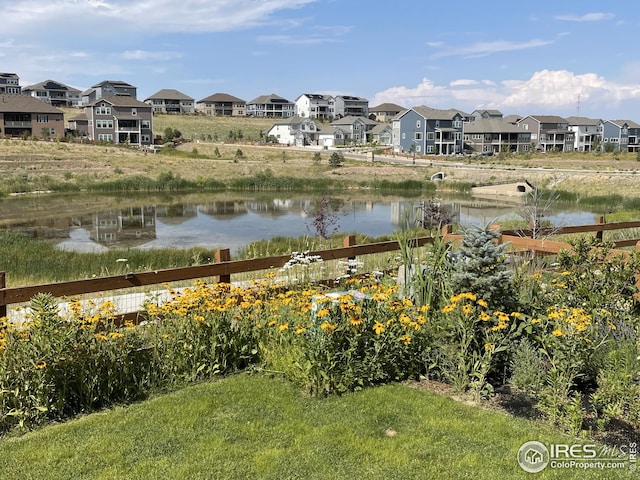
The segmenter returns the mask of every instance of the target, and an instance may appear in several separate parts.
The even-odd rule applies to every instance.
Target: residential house
[[[0,72],[0,94],[21,94],[21,87],[19,83],[19,76],[14,73],[6,73]]]
[[[346,116],[332,121],[330,125],[338,128],[345,133],[344,144],[352,143],[353,144],[363,144],[368,141],[367,134],[378,124],[365,116]]]
[[[0,99],[0,135],[5,137],[26,136],[47,139],[54,137],[60,138],[65,136],[63,111],[28,95],[16,94],[1,94]]]
[[[339,127],[335,127],[330,125],[328,126],[323,125],[319,128],[318,135],[318,139],[317,143],[321,146],[326,148],[345,145],[345,140],[348,136],[348,132]]]
[[[463,153],[463,124],[470,115],[458,110],[452,109],[443,110],[435,109],[425,106],[416,106],[402,112],[394,118],[392,123],[393,133],[393,148],[395,152],[409,152],[444,155]]]
[[[23,88],[23,93],[28,94],[38,99],[57,107],[78,107],[81,103],[81,90],[63,84],[52,80],[45,80],[45,81],[32,85]]]
[[[518,125],[531,133],[531,142],[536,145],[536,149],[545,152],[555,151],[562,152],[574,151],[574,140],[575,136],[574,132],[569,130],[567,119],[558,116],[548,115],[529,115],[518,121]]]
[[[162,89],[144,100],[144,102],[152,106],[153,113],[176,114],[191,114],[195,113],[194,99],[183,93],[174,89]]]
[[[369,118],[376,121],[381,122],[391,122],[393,117],[394,117],[406,109],[405,108],[393,103],[384,103],[368,109],[369,111]]]
[[[295,113],[295,103],[291,102],[288,100],[275,94],[270,94],[257,97],[246,104],[246,114],[249,116],[279,118],[293,117]]]
[[[137,87],[120,80],[105,80],[82,92],[82,105],[87,105],[92,104],[97,100],[106,97],[117,95],[128,95],[135,99],[137,96]]]
[[[384,146],[392,146],[392,128],[390,124],[384,123],[380,123],[375,125],[374,125],[372,129],[367,132],[367,138],[369,142]]]
[[[598,147],[602,145],[601,136],[598,127],[600,124],[601,120],[584,117],[570,116],[572,117],[567,117],[568,127],[574,134],[574,151],[585,152],[592,151],[594,147]]]
[[[464,151],[485,154],[489,154],[505,152],[516,153],[525,153],[529,151],[531,147],[531,133],[515,125],[500,118],[481,118],[464,125]]]
[[[368,117],[369,113],[368,108],[368,100],[360,97],[343,95],[334,96],[334,116],[338,118],[349,116],[361,116]]]
[[[295,111],[298,116],[324,120],[329,120],[334,118],[334,101],[333,96],[321,94],[301,94],[295,101]]]
[[[110,142],[118,144],[141,145],[148,145],[152,144],[153,120],[153,114],[151,106],[128,95],[115,95],[102,98],[85,107],[83,113],[69,120],[70,127],[87,136],[89,140],[103,142]]]
[[[599,122],[598,129],[601,136],[601,151],[638,151],[638,124],[629,120],[605,120]]]
[[[245,101],[237,97],[224,93],[216,93],[200,100],[196,104],[196,108],[198,112],[206,115],[219,116],[242,117],[247,114]]]
[[[276,139],[277,143],[287,145],[303,146],[310,145],[316,145],[318,138],[318,129],[314,120],[307,117],[296,116],[283,119],[277,122],[266,132],[267,138]]]
[[[498,110],[475,110],[470,116],[469,121],[473,122],[482,119],[499,119],[503,118],[503,114]]]

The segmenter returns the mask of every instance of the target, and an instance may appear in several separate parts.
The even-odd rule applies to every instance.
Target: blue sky
[[[461,0],[457,2],[349,0],[0,0],[2,15],[0,43],[0,71],[18,73],[23,86],[51,79],[82,89],[106,79],[123,80],[137,86],[140,100],[163,88],[177,89],[197,100],[217,92],[229,93],[248,101],[260,95],[274,93],[293,101],[302,93],[348,94],[368,98],[371,106],[390,101],[405,107],[425,105],[435,108],[455,108],[469,112],[477,108],[499,109],[505,114],[551,114],[640,121],[640,57],[637,52],[640,17],[640,2],[558,2],[554,1],[520,2]]]

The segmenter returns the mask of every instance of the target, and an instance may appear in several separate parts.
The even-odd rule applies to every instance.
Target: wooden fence
[[[126,274],[71,281],[16,287],[6,287],[6,272],[0,272],[0,317],[7,315],[7,306],[27,302],[38,293],[48,293],[56,297],[66,297],[85,294],[118,290],[202,278],[215,277],[216,282],[231,282],[231,275],[235,274],[259,271],[283,267],[291,258],[290,254],[243,260],[231,260],[229,249],[221,249],[216,252],[214,263],[203,265]],[[324,260],[353,259],[358,256],[395,251],[399,250],[398,241],[390,241],[357,245],[355,241],[355,235],[349,235],[344,238],[343,247],[339,248],[309,252],[308,256],[318,256]],[[555,254],[564,249],[572,249],[569,243],[544,239],[532,239],[530,230],[517,231],[504,230],[500,241],[509,243],[516,249],[533,251],[543,254]],[[604,232],[632,228],[640,228],[640,221],[611,223],[605,223],[602,218],[598,224],[555,228],[551,230],[543,230],[539,233],[558,235],[594,232],[597,239],[602,240]],[[448,225],[442,228],[441,235],[444,242],[455,242],[461,239],[462,235],[452,233],[452,226]],[[635,246],[640,251],[640,239],[614,241],[616,247]],[[421,246],[434,243],[434,237],[428,236],[411,239],[412,245]],[[129,312],[133,316],[139,312]]]

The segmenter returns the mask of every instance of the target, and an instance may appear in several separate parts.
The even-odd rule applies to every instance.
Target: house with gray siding
[[[14,73],[6,73],[0,72],[0,94],[21,94],[21,88],[18,75]]]
[[[599,129],[600,119],[595,119],[584,117],[571,116],[567,117],[568,127],[574,134],[574,151],[585,152],[592,151],[594,146],[599,147],[602,143]]]
[[[418,154],[427,154],[448,155],[463,153],[463,134],[464,122],[470,116],[456,109],[441,110],[424,106],[417,106],[402,112],[394,118],[392,123],[393,137],[393,148],[395,152],[414,152]]]
[[[345,134],[344,140],[345,144],[364,144],[368,141],[367,136],[370,131],[378,124],[366,117],[358,116],[347,116],[345,117],[336,119],[330,123],[331,126],[338,128]]]
[[[247,116],[261,117],[280,118],[293,117],[295,113],[295,103],[291,102],[288,100],[275,94],[271,94],[258,97],[246,103],[246,112]]]
[[[162,89],[160,90],[143,101],[152,106],[153,113],[174,114],[191,114],[195,112],[194,99],[183,93],[174,89]]]
[[[471,113],[469,120],[471,122],[483,119],[499,119],[503,118],[503,114],[498,110],[476,110]]]
[[[519,120],[517,124],[531,134],[531,141],[539,151],[548,152],[552,151],[565,152],[573,151],[575,135],[573,131],[569,130],[569,124],[567,119],[558,116],[548,115],[530,115]]]
[[[30,95],[40,100],[57,107],[78,107],[81,103],[81,90],[63,84],[52,80],[47,80],[33,85],[27,86],[22,89],[23,93]]]
[[[369,113],[368,106],[368,100],[364,98],[360,97],[344,95],[339,95],[334,97],[335,111],[335,117],[339,118],[349,116],[361,116],[368,117]]]
[[[137,98],[137,87],[134,86],[126,82],[119,80],[106,80],[92,86],[92,87],[82,92],[82,105],[87,105],[91,104],[97,100],[105,97],[117,95],[128,95],[135,99]]]
[[[531,133],[515,125],[500,118],[482,118],[471,122],[464,124],[464,151],[483,154],[489,154],[505,152],[512,153],[525,153],[530,151],[531,145]]]
[[[127,95],[116,95],[102,98],[84,107],[84,112],[69,120],[69,125],[79,133],[86,136],[90,140],[98,142],[106,142],[118,144],[138,145],[139,146],[152,144],[153,136],[153,114],[151,106]]]
[[[629,151],[629,132],[630,128],[627,120],[604,120],[599,123],[598,128],[602,137],[601,150],[604,151]],[[637,143],[637,136],[635,140]]]
[[[372,129],[367,132],[367,138],[368,142],[373,143],[384,146],[390,146],[392,143],[392,128],[390,124],[384,123],[379,123],[374,125]]]
[[[640,124],[637,123],[631,120],[614,120],[613,122],[618,124],[623,123],[627,123],[628,133],[628,139],[627,148],[628,152],[640,152]]]

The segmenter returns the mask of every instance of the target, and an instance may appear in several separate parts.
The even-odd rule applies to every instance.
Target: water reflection
[[[170,247],[178,248],[201,247],[209,249],[229,248],[235,251],[253,241],[281,236],[315,235],[312,221],[317,215],[321,198],[307,198],[259,197],[261,198],[214,199],[199,198],[197,202],[181,201],[175,197],[164,201],[137,199],[116,207],[101,209],[93,207],[92,211],[83,211],[78,202],[78,214],[34,213],[31,218],[18,221],[8,210],[9,203],[0,204],[0,221],[3,228],[17,230],[34,237],[52,239],[61,249],[96,252],[115,247],[144,249]],[[413,221],[422,201],[378,198],[358,199],[334,197],[328,199],[327,213],[332,215],[338,232],[356,232],[373,237],[390,234],[409,221]],[[442,202],[442,206],[456,223],[464,225],[483,224],[514,217],[519,204],[466,198]],[[569,225],[594,223],[595,213],[558,211],[547,218],[555,225]]]

